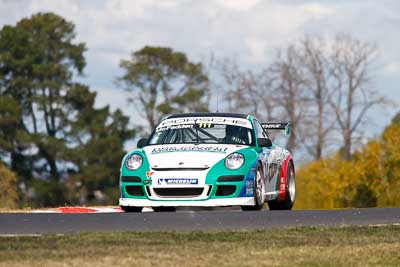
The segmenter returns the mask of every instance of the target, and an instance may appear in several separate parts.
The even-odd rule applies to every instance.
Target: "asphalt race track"
[[[76,214],[38,213],[6,213],[0,214],[0,235],[62,234],[95,231],[131,231],[164,230],[189,231],[194,230],[220,230],[243,229],[257,229],[283,227],[308,226],[315,226],[319,225],[326,226],[371,225],[400,224],[400,209],[395,208],[385,209],[370,209],[324,210],[267,211],[269,210],[247,212],[230,210],[218,211],[194,211],[129,213],[110,213]]]

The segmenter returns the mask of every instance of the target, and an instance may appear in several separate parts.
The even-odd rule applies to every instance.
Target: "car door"
[[[263,168],[264,179],[265,187],[265,192],[268,196],[268,193],[272,191],[272,187],[270,184],[271,180],[270,173],[270,167],[268,162],[268,158],[270,154],[271,150],[271,148],[265,147],[263,147],[260,156],[262,162]],[[254,124],[255,128],[256,138],[269,138],[268,134],[267,133],[262,127],[260,123],[256,120],[254,120]]]

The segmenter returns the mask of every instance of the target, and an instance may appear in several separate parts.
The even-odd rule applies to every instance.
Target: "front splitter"
[[[119,201],[119,205],[122,206],[149,207],[159,207],[163,206],[182,207],[194,206],[197,207],[207,207],[230,206],[255,206],[254,197],[240,197],[238,198],[228,198],[212,199],[191,201],[181,200],[159,200],[155,201],[146,199],[120,198]]]

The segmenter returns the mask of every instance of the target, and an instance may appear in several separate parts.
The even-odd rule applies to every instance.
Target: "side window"
[[[259,138],[268,138],[268,136],[264,131],[260,123],[256,120],[254,120],[254,122],[256,133],[256,137]]]

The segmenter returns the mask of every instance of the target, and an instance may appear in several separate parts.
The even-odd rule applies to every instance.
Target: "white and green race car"
[[[138,141],[137,149],[130,152],[124,157],[121,167],[120,186],[121,195],[119,202],[122,209],[128,212],[141,211],[143,207],[151,207],[156,211],[163,211],[172,210],[179,206],[197,206],[204,207],[227,206],[239,206],[244,210],[260,210],[266,201],[271,209],[291,210],[295,201],[295,171],[293,159],[289,151],[274,144],[271,140],[269,130],[285,130],[286,134],[290,134],[290,123],[261,123],[251,115],[224,113],[190,113],[172,115],[161,121],[148,139],[142,139]]]

